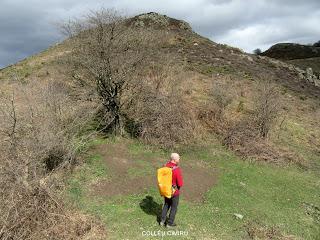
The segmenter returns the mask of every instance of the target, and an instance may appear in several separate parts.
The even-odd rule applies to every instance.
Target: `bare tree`
[[[117,134],[122,134],[124,127],[124,115],[122,111],[123,106],[131,101],[127,97],[125,102],[123,95],[126,89],[132,89],[134,86],[133,80],[137,74],[139,68],[146,59],[147,55],[147,45],[150,41],[150,36],[146,30],[131,27],[126,18],[120,15],[113,10],[102,9],[98,11],[93,11],[82,19],[77,19],[68,22],[63,26],[63,30],[70,38],[72,49],[71,58],[80,79],[84,77],[84,81],[90,80],[94,84],[102,104],[103,108],[104,127],[111,130]]]
[[[282,106],[280,98],[279,91],[275,84],[271,83],[271,82],[266,80],[259,83],[259,86],[254,100],[255,106],[254,104],[253,118],[254,124],[258,130],[259,134],[262,138],[267,138],[270,131],[278,116]]]

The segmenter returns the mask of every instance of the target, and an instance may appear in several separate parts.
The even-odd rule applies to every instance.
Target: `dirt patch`
[[[131,156],[128,150],[126,143],[119,143],[115,144],[101,144],[92,151],[96,154],[100,154],[103,158],[111,177],[107,180],[102,180],[96,183],[92,187],[92,194],[97,195],[104,196],[127,195],[142,192],[152,187],[157,185],[156,178],[156,169],[166,162],[164,160],[154,157],[148,159],[142,154],[139,156]],[[204,195],[212,186],[216,184],[217,176],[215,169],[206,167],[197,161],[190,161],[182,163],[181,167],[184,180],[184,186],[181,190],[181,197],[186,200],[194,202],[198,202],[202,200]],[[133,168],[141,168],[141,164],[138,160],[144,159],[149,166],[151,166],[154,171],[143,173],[142,176],[131,176],[128,171]]]
[[[184,180],[184,186],[182,189],[181,193],[184,199],[195,202],[203,200],[204,195],[212,186],[216,184],[217,180],[217,174],[215,170],[213,169],[204,168],[203,166],[198,166],[186,165],[188,166],[183,166],[182,171],[183,176]]]
[[[107,166],[111,171],[108,171],[113,175],[124,175],[127,173],[127,169],[135,165],[133,160],[130,156],[125,143],[120,143],[116,144],[104,144],[100,145],[93,150],[96,154],[98,154],[102,156]]]

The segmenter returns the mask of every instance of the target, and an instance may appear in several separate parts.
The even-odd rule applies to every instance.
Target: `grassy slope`
[[[177,220],[179,226],[178,230],[188,231],[188,239],[238,239],[247,237],[246,229],[259,226],[266,230],[274,228],[285,235],[294,235],[306,239],[316,239],[320,234],[319,223],[315,222],[318,212],[308,216],[304,203],[320,206],[320,196],[318,191],[320,184],[319,178],[313,173],[303,172],[295,168],[278,168],[271,166],[250,163],[239,160],[237,156],[222,147],[217,141],[213,140],[210,144],[203,146],[195,146],[180,150],[185,161],[194,161],[201,160],[209,162],[214,168],[218,168],[220,175],[218,183],[206,195],[204,203],[190,203],[181,199]],[[137,239],[142,238],[142,230],[151,231],[166,230],[158,226],[156,220],[156,214],[161,207],[162,200],[157,191],[156,186],[141,194],[125,196],[115,196],[111,198],[100,197],[90,194],[90,184],[101,178],[107,177],[111,174],[103,163],[101,156],[95,154],[88,157],[86,163],[77,170],[70,179],[68,195],[83,211],[91,213],[101,218],[106,224],[111,239]],[[153,150],[135,141],[131,141],[128,145],[129,151],[133,154],[138,153],[150,156],[156,156],[162,159],[166,152],[158,150]],[[236,219],[233,214],[238,213],[244,216],[243,220]],[[91,144],[100,144],[104,141],[111,140],[96,140]],[[114,144],[120,143],[122,139],[115,139]]]

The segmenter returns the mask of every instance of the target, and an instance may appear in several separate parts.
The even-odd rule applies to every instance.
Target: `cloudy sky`
[[[312,43],[320,40],[320,0],[174,0],[65,0],[0,0],[0,68],[43,50],[61,39],[55,23],[74,17],[81,16],[91,9],[107,8],[111,7],[122,11],[129,15],[133,15],[149,11],[157,12],[189,22],[195,31],[219,43],[224,43],[241,48],[250,53],[253,49],[260,48],[264,50],[276,43],[281,42]]]

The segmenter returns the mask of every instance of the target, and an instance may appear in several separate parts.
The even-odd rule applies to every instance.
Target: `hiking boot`
[[[174,223],[170,224],[169,222],[166,226],[170,228],[171,227],[175,227],[178,226]]]

